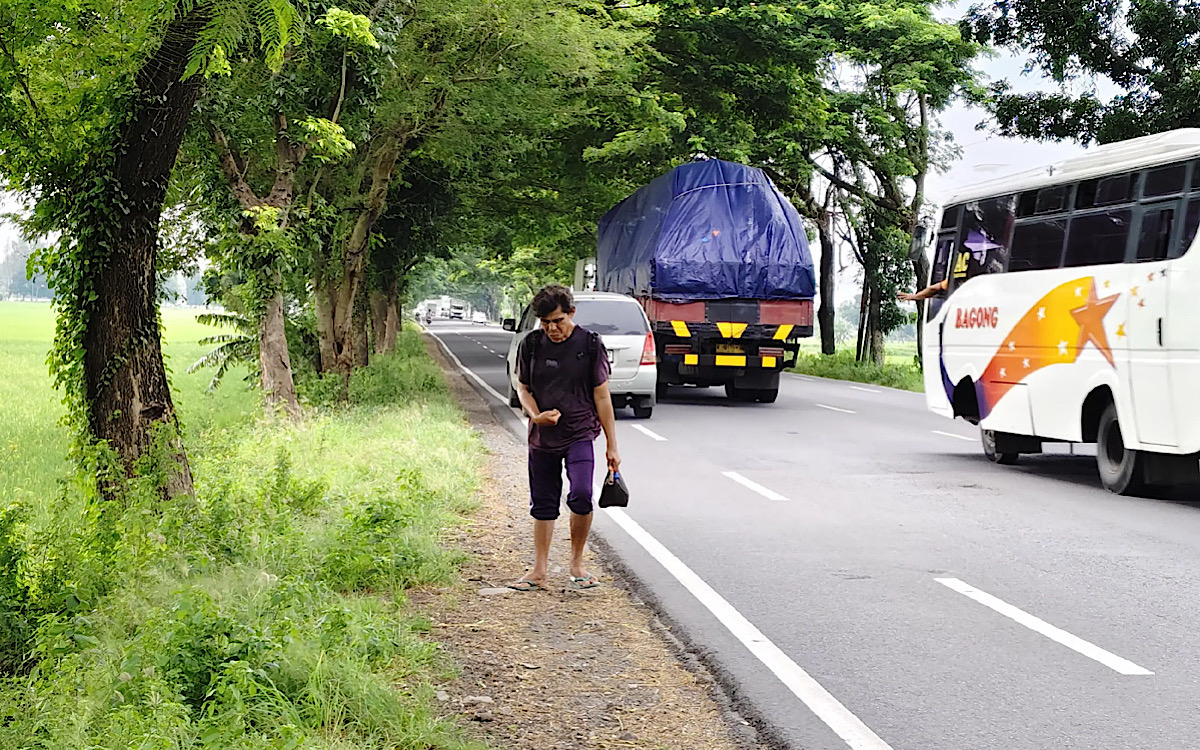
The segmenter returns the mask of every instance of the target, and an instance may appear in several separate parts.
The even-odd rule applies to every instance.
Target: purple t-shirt
[[[560,343],[553,342],[540,330],[535,330],[523,339],[518,348],[517,361],[518,381],[528,386],[541,411],[559,410],[561,415],[557,425],[539,426],[529,422],[529,444],[531,448],[553,451],[563,450],[575,442],[594,440],[602,431],[592,390],[609,379],[610,369],[607,353],[599,336],[577,325],[567,339]]]

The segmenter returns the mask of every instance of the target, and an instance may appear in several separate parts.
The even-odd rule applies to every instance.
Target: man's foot
[[[526,592],[538,590],[541,590],[543,587],[542,583],[524,578],[508,585],[508,588],[521,592]]]
[[[585,574],[583,577],[571,576],[571,586],[577,589],[588,589],[593,588],[599,585],[599,581],[595,577],[590,574]]]

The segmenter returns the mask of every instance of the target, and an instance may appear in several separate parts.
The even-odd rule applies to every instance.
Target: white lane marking
[[[802,375],[794,373],[788,373],[798,379],[810,382],[818,382],[819,379],[810,376]]]
[[[853,750],[893,750],[879,737],[708,584],[620,508],[607,508],[607,513],[620,527],[656,560],[707,609],[714,615],[737,640],[767,668],[806,706]]]
[[[856,391],[861,391],[864,393],[883,393],[883,391],[873,388],[865,388],[860,385],[852,385],[849,390]]]
[[[975,442],[976,438],[968,437],[952,433],[936,430],[930,431],[934,434],[942,436],[966,441]]]
[[[722,475],[755,492],[773,501],[787,501],[787,498],[751,480],[736,472],[730,471],[725,471]]]
[[[836,412],[848,414],[856,414],[856,411],[849,410],[837,407],[827,405],[819,403],[815,403],[814,405],[820,408]]]
[[[474,380],[490,394],[502,403],[507,404],[509,400],[503,396],[489,385],[479,376],[463,364],[440,337],[427,329],[428,334],[433,336],[440,345],[445,353],[449,356],[459,369]]]
[[[630,426],[634,429],[644,434],[654,440],[660,442],[666,442],[668,439],[647,428],[639,424],[631,424]]]
[[[1153,675],[1154,673],[1144,668],[1050,624],[1004,601],[971,586],[956,578],[935,578],[934,580],[967,597],[1062,645],[1098,662],[1123,675]]]

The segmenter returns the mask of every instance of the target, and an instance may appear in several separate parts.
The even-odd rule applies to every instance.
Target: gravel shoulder
[[[429,352],[442,366],[448,382],[489,453],[477,510],[466,525],[453,531],[451,542],[468,554],[460,586],[412,593],[412,603],[432,621],[432,634],[459,667],[459,677],[439,687],[438,697],[448,714],[462,715],[467,732],[494,747],[518,750],[604,750],[610,748],[702,750],[759,750],[763,747],[748,724],[732,712],[713,678],[694,660],[685,666],[680,649],[649,607],[637,597],[596,550],[589,550],[588,569],[602,581],[598,588],[581,591],[570,588],[567,568],[568,548],[565,518],[558,526],[551,557],[551,586],[546,590],[519,594],[504,587],[527,570],[532,561],[532,528],[528,514],[524,443],[495,418],[488,405],[428,339]]]

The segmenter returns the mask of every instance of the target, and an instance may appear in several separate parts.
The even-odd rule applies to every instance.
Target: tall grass
[[[830,356],[817,353],[812,354],[801,352],[792,371],[813,376],[878,385],[923,393],[924,388],[922,371],[910,360],[906,362],[886,361],[881,365],[856,362],[853,350],[841,350]]]
[[[0,352],[9,360],[0,423],[9,429],[0,490],[0,670],[0,748],[472,748],[431,709],[430,678],[450,668],[422,636],[426,625],[406,609],[405,591],[413,586],[453,580],[460,555],[441,546],[440,536],[471,505],[482,448],[466,426],[412,332],[403,333],[401,351],[366,373],[357,407],[321,409],[299,426],[258,418],[258,396],[235,377],[209,395],[205,374],[181,374],[204,350],[195,341],[206,333],[183,311],[164,311],[165,339],[198,496],[165,500],[147,482],[131,481],[119,501],[100,501],[89,478],[65,463],[66,437],[56,421],[62,410],[46,376],[44,360],[52,327],[47,306],[0,304]]]

